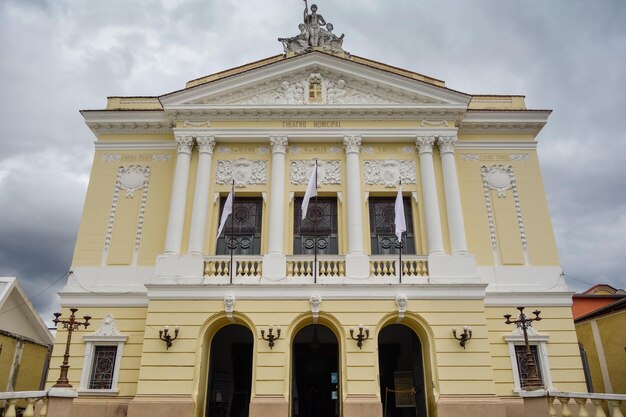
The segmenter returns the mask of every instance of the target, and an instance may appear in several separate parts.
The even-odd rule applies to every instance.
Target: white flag
[[[317,165],[315,165],[310,177],[305,195],[302,202],[302,219],[306,218],[309,202],[311,197],[317,196],[316,176],[316,171]]]
[[[223,209],[217,236],[219,238],[227,220],[228,216],[232,213],[233,205],[233,200],[234,198],[233,191],[231,191],[228,196],[223,208]]]
[[[399,242],[401,242],[402,234],[404,232],[406,232],[406,224],[404,211],[404,207],[402,195],[402,189],[400,185],[395,202],[395,233],[397,237]]]

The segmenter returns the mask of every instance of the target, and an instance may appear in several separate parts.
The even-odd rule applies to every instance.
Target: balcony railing
[[[345,277],[345,257],[336,255],[320,255],[318,258],[317,277]],[[313,258],[310,256],[289,256],[287,262],[287,277],[294,278],[313,277],[314,270],[313,266],[314,262]]]
[[[595,417],[624,417],[623,410],[626,406],[626,395],[616,394],[586,393],[581,393],[563,392],[551,390],[541,390],[537,391],[523,392],[522,395],[525,399],[538,399],[542,397],[546,397],[548,402],[548,412],[550,417],[569,417],[573,416],[584,417],[594,416]]]
[[[262,277],[262,265],[263,263],[262,256],[239,256],[233,257],[234,268],[233,273],[233,278],[245,278]],[[205,260],[204,277],[223,277],[227,278],[230,277],[230,256],[213,256],[211,257],[206,257]]]
[[[370,277],[374,279],[382,279],[386,282],[395,282],[399,276],[399,260],[397,256],[376,256],[369,256]],[[237,255],[233,257],[234,268],[232,277],[240,282],[248,278],[261,278],[263,274],[263,256]],[[345,255],[318,255],[317,260],[317,278],[346,278],[346,266]],[[286,274],[287,279],[312,278],[314,273],[314,259],[312,255],[292,255],[287,257]],[[208,279],[218,278],[220,283],[231,276],[230,267],[231,260],[230,256],[206,256],[204,264],[204,277]],[[424,278],[428,277],[428,262],[426,256],[404,255],[402,259],[402,276],[409,279]]]
[[[379,255],[381,256],[370,256],[370,276],[375,277],[398,277],[399,259],[397,256]],[[402,277],[428,277],[428,264],[426,256],[406,255],[402,257]]]

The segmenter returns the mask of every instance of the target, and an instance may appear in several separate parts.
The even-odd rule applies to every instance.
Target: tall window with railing
[[[369,202],[370,226],[371,255],[395,255],[399,253],[400,248],[400,244],[395,233],[395,197],[370,197]],[[413,228],[413,222],[410,199],[404,196],[403,201],[407,230],[404,236],[404,240],[402,249],[404,254],[415,254],[415,242]]]
[[[322,197],[318,197],[317,200],[311,199],[307,210],[307,217],[302,219],[302,211],[301,207],[303,198],[295,198],[294,223],[294,254],[313,254],[315,251],[315,245],[317,241],[317,254],[338,254],[337,211],[337,202],[336,198]]]
[[[258,197],[235,197],[232,213],[227,220],[222,234],[218,237],[216,255],[230,255],[232,246],[234,255],[260,255],[261,243],[262,215],[262,198]],[[226,198],[221,198],[220,209],[220,214],[222,213]]]

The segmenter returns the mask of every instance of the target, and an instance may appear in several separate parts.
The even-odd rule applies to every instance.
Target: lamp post
[[[72,388],[72,386],[69,382],[68,377],[69,363],[68,365],[69,355],[72,333],[80,328],[80,326],[88,327],[91,316],[84,316],[84,322],[76,320],[75,313],[79,310],[76,308],[70,308],[71,314],[68,320],[60,320],[61,313],[54,313],[55,318],[53,321],[54,325],[62,324],[64,329],[68,329],[68,332],[65,351],[61,368],[60,376],[56,383],[53,387],[58,388]]]
[[[506,319],[505,324],[515,324],[523,333],[525,345],[525,350],[526,362],[528,370],[528,374],[526,380],[522,382],[522,388],[538,389],[544,387],[538,376],[537,368],[535,363],[534,356],[531,351],[528,336],[527,329],[532,326],[532,321],[539,321],[543,319],[539,315],[541,311],[535,310],[533,313],[536,318],[528,318],[523,311],[526,307],[517,307],[520,313],[519,317],[515,320],[511,320],[511,315],[509,314],[503,315]]]

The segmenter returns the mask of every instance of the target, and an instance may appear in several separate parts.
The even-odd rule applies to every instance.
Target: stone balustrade
[[[29,391],[7,392],[0,392],[0,403],[4,403],[3,417],[15,417],[18,415],[25,417],[45,417],[49,415],[49,409],[55,407],[68,412],[67,416],[69,417],[69,411],[72,407],[66,407],[68,401],[69,405],[77,395],[76,391],[72,389],[60,388],[52,388],[46,391]],[[60,414],[58,409],[55,415],[65,415],[62,411]],[[58,406],[64,402],[64,406]]]
[[[234,277],[239,278],[250,278],[262,276],[262,256],[238,256],[233,258],[234,268]],[[229,277],[230,273],[231,261],[230,256],[212,256],[210,257],[205,257],[204,276],[209,278],[212,277]]]
[[[626,395],[616,394],[590,393],[581,393],[563,392],[552,390],[539,390],[537,391],[523,392],[522,395],[526,402],[539,400],[543,398],[547,399],[547,411],[546,416],[555,417],[624,417],[624,409],[626,409]]]
[[[398,266],[399,260],[398,256],[370,256],[370,276],[379,278],[382,277],[398,277]],[[411,255],[405,255],[402,260],[402,273],[403,277],[428,277],[428,266],[427,257]]]
[[[320,255],[318,258],[318,268],[317,273],[318,277],[345,277],[345,259],[341,256]],[[312,256],[289,256],[287,262],[287,277],[290,278],[313,277],[313,267],[314,261]]]

